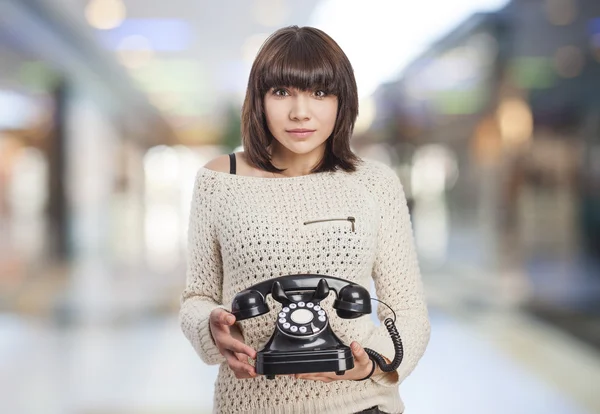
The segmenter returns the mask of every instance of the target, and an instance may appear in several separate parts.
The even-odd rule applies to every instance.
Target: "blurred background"
[[[295,24],[321,27],[341,45],[354,65],[361,100],[360,113],[352,146],[360,156],[381,160],[397,170],[409,199],[433,328],[430,346],[416,371],[400,387],[409,413],[511,414],[600,414],[600,3],[596,0],[422,0],[418,2],[325,0],[255,0],[150,2],[142,0],[0,0],[0,412],[10,414],[209,413],[216,368],[204,366],[180,331],[177,320],[179,297],[184,285],[187,223],[195,171],[215,156],[240,148],[240,109],[252,60],[265,37],[279,27]]]

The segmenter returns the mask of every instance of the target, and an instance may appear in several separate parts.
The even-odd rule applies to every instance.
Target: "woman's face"
[[[335,125],[338,103],[336,95],[329,95],[320,90],[308,91],[302,91],[295,88],[282,87],[269,90],[264,97],[264,103],[267,125],[271,133],[281,146],[296,154],[307,154],[322,147],[333,131]]]

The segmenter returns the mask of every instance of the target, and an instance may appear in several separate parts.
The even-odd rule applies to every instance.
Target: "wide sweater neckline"
[[[311,173],[306,175],[290,177],[262,177],[241,175],[212,170],[202,166],[201,169],[205,174],[220,178],[236,180],[257,181],[265,182],[263,181],[285,182],[303,180],[314,180],[323,177],[329,177],[339,173],[346,173],[342,170]]]

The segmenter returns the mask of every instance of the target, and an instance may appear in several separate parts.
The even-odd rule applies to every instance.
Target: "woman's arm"
[[[389,305],[397,313],[396,325],[403,344],[404,356],[401,364],[396,372],[384,373],[378,370],[372,378],[380,383],[391,386],[399,384],[411,373],[424,353],[430,338],[430,326],[418,261],[416,255],[412,227],[403,188],[398,177],[392,169],[382,164],[374,177],[365,177],[372,192],[378,199],[381,215],[377,252],[372,272],[377,298]],[[369,335],[363,346],[374,350],[389,360],[394,359],[394,347],[390,336],[383,323]],[[385,305],[378,304],[378,317],[380,321],[393,316]]]
[[[212,339],[209,327],[209,319],[211,311],[218,307],[222,307],[222,260],[213,217],[215,212],[215,198],[217,194],[217,180],[204,176],[201,169],[196,176],[189,218],[186,285],[181,297],[181,306],[179,317],[181,329],[205,364],[218,364],[225,361]]]

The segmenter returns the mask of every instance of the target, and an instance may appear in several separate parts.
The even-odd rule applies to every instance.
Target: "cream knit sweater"
[[[214,413],[230,413],[349,414],[377,405],[387,413],[403,413],[404,406],[399,394],[399,383],[411,373],[424,352],[430,337],[430,328],[406,201],[400,181],[392,169],[377,161],[363,160],[356,172],[326,172],[286,178],[265,178],[234,175],[201,168],[196,178],[189,223],[189,251],[186,287],[181,298],[180,323],[185,335],[205,364],[221,364],[215,386]],[[300,380],[285,375],[269,381],[263,376],[237,380],[218,351],[209,333],[208,322],[210,312],[219,305],[230,311],[231,301],[238,292],[260,281],[285,275],[302,273],[323,274],[350,280],[369,288],[372,277],[378,298],[392,307],[397,315],[396,325],[404,345],[404,359],[398,370],[399,382],[392,382],[389,373],[364,381],[335,381],[330,383]],[[393,344],[384,325],[376,326],[368,315],[352,320],[339,318],[332,308],[335,292],[331,293],[321,304],[329,315],[332,329],[345,344],[355,339],[364,347],[372,348],[390,360],[394,357]],[[239,323],[247,344],[259,351],[274,331],[279,305],[269,294],[267,302],[271,312]],[[351,222],[342,220],[303,224],[312,220],[345,218],[355,216],[355,228],[352,232]],[[381,321],[391,314],[385,306],[378,305],[378,316]]]

